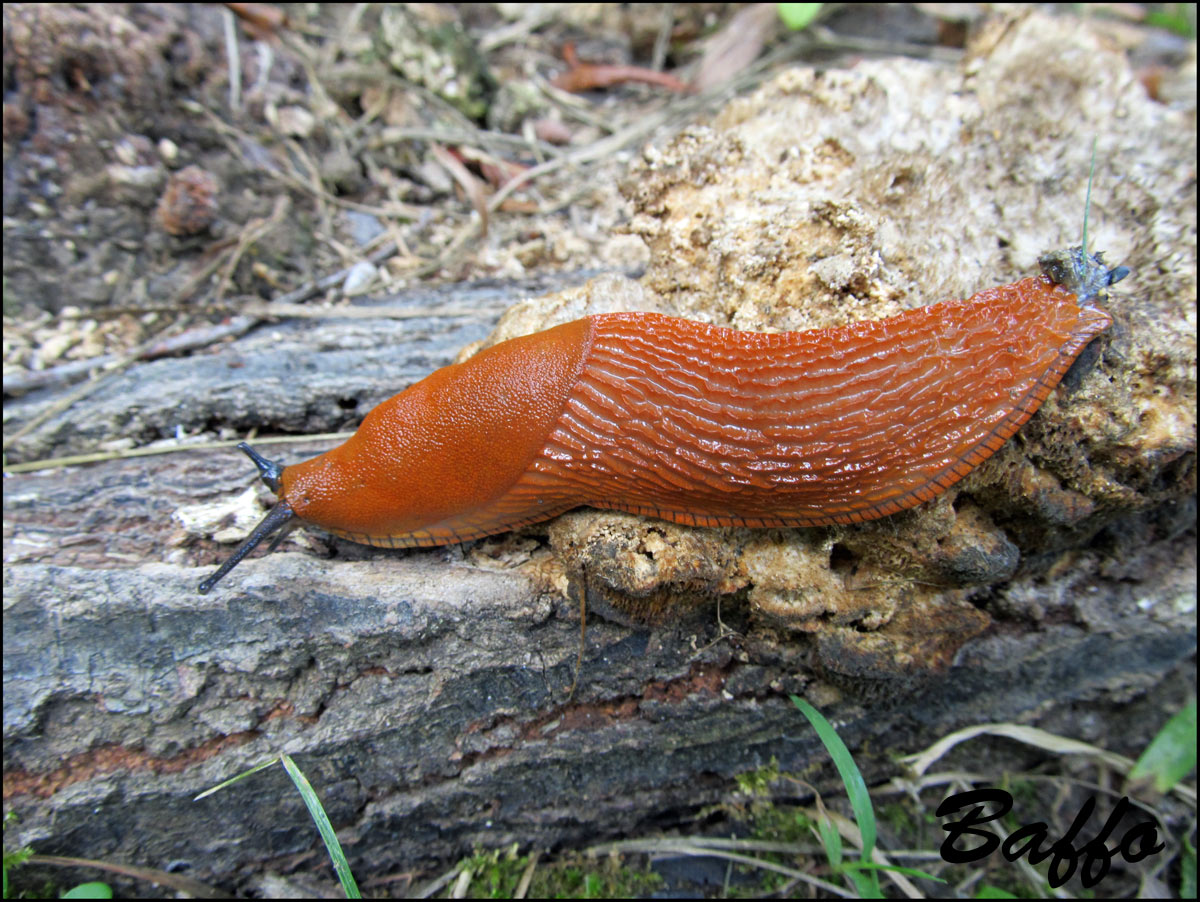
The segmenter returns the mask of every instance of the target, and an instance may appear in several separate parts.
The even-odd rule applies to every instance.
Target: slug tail
[[[1131,270],[1123,265],[1110,269],[1104,261],[1102,251],[1089,256],[1081,246],[1047,253],[1038,260],[1044,275],[1055,283],[1074,293],[1081,303],[1106,300],[1108,287],[1120,281],[1130,274]]]

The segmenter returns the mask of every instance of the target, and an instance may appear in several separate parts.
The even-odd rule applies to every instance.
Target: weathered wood
[[[196,570],[160,563],[123,570],[29,563],[6,569],[5,652],[6,787],[25,836],[41,850],[147,862],[187,861],[199,872],[228,876],[248,861],[307,851],[315,841],[306,816],[282,773],[268,772],[195,804],[194,794],[282,751],[294,755],[318,789],[360,872],[377,873],[513,841],[547,847],[630,833],[652,820],[674,819],[727,796],[730,777],[777,758],[784,770],[803,770],[823,756],[783,692],[811,692],[815,685],[806,644],[758,634],[715,640],[714,631],[632,630],[592,620],[580,690],[568,701],[579,633],[572,609],[511,571],[487,571],[435,550],[327,566],[309,557],[279,554],[256,562],[238,591],[195,595]],[[955,724],[1016,718],[1051,699],[1063,703],[1155,683],[1194,650],[1194,639],[1177,616],[1145,617],[1132,600],[1168,611],[1187,587],[1119,586],[1099,577],[1079,586],[1091,611],[1123,611],[1115,617],[998,633],[976,644],[949,674],[886,704],[824,697],[852,749],[870,740],[876,755],[859,760],[869,775],[888,768],[888,751],[910,747]],[[1054,589],[1029,580],[1010,589],[1051,605]],[[726,610],[727,621],[743,626],[744,616]]]
[[[1195,652],[1194,329],[1194,241],[1194,183],[1161,165],[1162,181],[1121,187],[1153,199],[1153,224],[1127,202],[1108,221],[1136,270],[1115,310],[1123,321],[1096,370],[1059,395],[977,476],[918,513],[834,531],[691,531],[589,513],[460,549],[395,552],[311,537],[244,564],[209,597],[194,588],[226,550],[210,538],[250,504],[217,509],[254,482],[241,455],[195,451],[5,480],[5,794],[20,819],[9,838],[42,851],[152,864],[186,862],[196,874],[231,882],[244,864],[315,848],[310,822],[281,772],[266,772],[197,804],[192,795],[282,751],[294,754],[320,792],[358,872],[380,873],[511,841],[540,846],[580,843],[678,821],[729,794],[732,776],[777,758],[783,770],[812,772],[824,755],[785,693],[806,693],[835,721],[869,778],[894,771],[890,756],[967,723],[1063,714],[1117,724],[1119,703],[1153,701],[1149,691]],[[1059,144],[1042,139],[1065,107],[1090,111],[1114,90],[1139,91],[1125,65],[1103,56],[1090,39],[1040,21],[1019,23],[957,75],[905,63],[785,77],[713,133],[691,133],[644,163],[633,196],[637,228],[654,250],[651,271],[640,285],[615,278],[529,313],[526,324],[583,314],[619,295],[743,325],[777,299],[782,325],[837,315],[885,315],[922,257],[929,302],[1012,263],[1012,241],[1040,243],[1021,259],[1034,259],[1056,226],[1025,234],[1036,213],[1068,219],[1045,182],[1061,179]],[[184,431],[320,432],[350,426],[377,402],[488,331],[455,323],[287,323],[261,328],[210,354],[140,365],[15,446],[11,460],[78,452],[117,438],[144,443]],[[579,632],[577,608],[562,592],[571,578],[596,602],[639,593],[676,615],[679,599],[704,603],[652,630],[591,619],[579,690],[569,699]],[[1194,146],[1194,131],[1124,93],[1122,114],[1144,124],[1114,155],[1115,168]],[[937,113],[952,105],[969,127],[937,146],[902,149],[864,125],[900,120],[911,143],[949,128]],[[1000,164],[987,122],[1018,109],[1033,122],[1003,120],[1024,141]],[[1026,60],[1059,60],[1072,71],[1071,92],[1040,71],[1018,85]],[[5,405],[10,430],[54,397],[38,392]],[[949,223],[957,178],[982,192]],[[803,255],[790,216],[823,245]],[[292,461],[318,449],[298,445],[271,454]],[[801,308],[796,285],[819,294],[821,303]],[[958,255],[927,252],[962,236]]]

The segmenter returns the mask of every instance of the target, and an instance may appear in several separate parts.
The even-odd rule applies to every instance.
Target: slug
[[[993,454],[1040,406],[1084,347],[1113,321],[1095,302],[1130,271],[1076,248],[1042,257],[1043,274],[885,319],[801,332],[774,334],[744,332],[646,312],[595,315],[490,347],[462,363],[445,367],[374,408],[347,442],[310,460],[284,467],[239,444],[280,500],[235,553],[198,588],[204,594],[266,537],[301,520],[353,541],[389,547],[442,545],[482,537],[554,517],[579,505],[620,510],[697,526],[783,527],[846,524],[887,516],[936,497]]]

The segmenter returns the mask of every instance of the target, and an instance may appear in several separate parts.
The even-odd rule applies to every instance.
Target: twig
[[[474,317],[490,309],[502,309],[509,305],[502,303],[494,306],[475,304],[464,307],[427,306],[417,307],[374,307],[352,306],[319,307],[273,302],[250,301],[245,304],[243,309],[250,317],[261,318],[335,319],[393,319],[398,320],[434,317],[443,318]]]
[[[93,392],[111,376],[115,375],[138,359],[145,348],[160,340],[161,333],[153,339],[140,345],[134,352],[122,356],[112,362],[93,375],[73,392],[53,403],[30,419],[12,434],[4,437],[2,446],[5,451],[16,441],[58,414],[66,410]],[[191,322],[191,315],[186,315],[166,329],[164,333],[174,328],[182,328]]]
[[[443,146],[432,142],[430,149],[435,159],[447,171],[463,190],[479,217],[480,238],[486,238],[489,222],[489,210],[484,197],[482,184],[468,171],[464,165]]]
[[[222,12],[224,41],[229,72],[229,103],[231,112],[235,115],[239,114],[241,109],[241,79],[240,52],[238,44],[237,29],[234,15],[228,8],[224,8]]]
[[[253,303],[237,308],[244,313],[218,325],[206,325],[165,338],[160,335],[148,340],[126,355],[108,355],[83,361],[76,361],[40,371],[6,377],[4,387],[5,395],[16,396],[38,389],[71,383],[90,374],[95,374],[93,381],[113,372],[123,361],[127,365],[135,360],[147,360],[197,349],[227,338],[238,336],[247,332],[263,318],[277,315],[310,316],[296,311],[309,309],[294,307],[300,302],[341,284],[352,267],[347,267],[305,284],[258,308]],[[396,253],[395,245],[390,243],[369,255],[367,259],[374,265],[380,265]],[[158,307],[130,309],[131,313],[144,313],[156,310],[178,312],[178,291],[172,303]],[[32,426],[26,423],[17,433],[5,439],[3,447],[7,448],[11,442],[27,433]],[[218,267],[219,262],[210,265],[199,277],[189,280],[188,286],[205,277]],[[210,311],[223,309],[223,304],[209,306]],[[386,318],[403,318],[389,313],[381,313]]]
[[[539,859],[539,853],[535,850],[530,856],[529,861],[523,873],[513,894],[513,899],[523,899],[527,897],[529,888]]]
[[[963,50],[937,45],[923,45],[894,40],[873,38],[839,34],[823,25],[813,25],[805,32],[815,41],[816,45],[826,49],[836,49],[879,54],[885,56],[908,56],[916,58],[928,58],[942,62],[955,63],[961,60],[965,54]]]
[[[272,212],[267,218],[254,220],[244,228],[235,247],[230,255],[214,294],[214,302],[219,303],[223,300],[226,290],[238,263],[245,251],[282,222],[290,206],[290,198],[285,194],[281,194],[276,197]]]
[[[420,278],[438,271],[447,265],[451,259],[457,256],[464,245],[478,233],[480,223],[472,221],[467,223],[437,257],[430,261],[405,274],[411,278]],[[488,210],[495,209],[489,204]]]
[[[549,81],[534,74],[530,80],[546,98],[557,105],[567,116],[599,130],[607,135],[616,131],[616,127],[592,112],[592,105],[584,99],[559,88]]]
[[[429,898],[439,892],[453,880],[458,875],[459,871],[458,865],[455,866],[421,888],[414,890],[412,897],[420,899]]]
[[[552,4],[529,4],[520,19],[512,24],[493,30],[482,36],[479,42],[479,48],[482,53],[486,53],[505,45],[522,39],[559,14]]]
[[[665,3],[662,8],[660,28],[656,37],[652,53],[650,68],[659,71],[663,70],[669,45],[675,17],[675,3]]]
[[[554,77],[551,82],[556,87],[570,92],[581,93],[595,89],[611,87],[628,82],[634,82],[654,85],[679,93],[689,93],[693,88],[674,75],[639,66],[603,64],[581,62],[577,57],[573,43],[569,42],[563,46],[562,55],[568,66],[567,70]]]
[[[445,129],[430,127],[414,127],[386,126],[366,141],[367,149],[375,150],[389,145],[410,141],[422,140],[451,145],[482,146],[496,145],[520,150],[528,148],[531,143],[526,137],[480,129],[468,130]],[[542,141],[535,141],[536,149],[547,156],[558,156],[564,153],[563,149]]]
[[[177,453],[183,451],[216,450],[234,447],[241,439],[236,440],[199,442],[192,444],[173,443],[155,446],[40,459],[14,464],[5,464],[4,473],[14,474],[101,462]],[[255,437],[256,446],[279,444],[302,444],[332,441],[345,441],[353,432],[340,432],[299,436]]]
[[[167,338],[155,339],[136,356],[140,360],[151,360],[208,346],[218,341],[243,334],[259,322],[258,318],[250,316],[235,316],[220,324],[198,327]],[[87,376],[96,370],[106,368],[122,360],[122,355],[112,354],[63,364],[46,370],[6,375],[4,382],[4,394],[13,398],[38,389],[69,384]],[[177,307],[163,307],[159,309],[179,312]]]
[[[802,881],[829,895],[846,898],[853,897],[852,893],[843,888],[796,869],[787,867],[762,859],[709,847],[693,842],[679,842],[648,840],[633,840],[605,844],[587,849],[588,854],[601,855],[615,851],[619,854],[641,853],[720,858],[750,867],[771,871]]]
[[[346,267],[319,279],[310,282],[281,296],[271,303],[287,304],[300,302],[341,284],[349,273],[352,267]],[[366,259],[377,267],[397,253],[395,243],[390,243],[370,254]]]
[[[92,868],[171,889],[198,899],[220,899],[233,897],[218,889],[188,877],[156,869],[137,867],[100,860],[48,855],[34,855],[27,859],[28,864],[67,867],[81,867]]]

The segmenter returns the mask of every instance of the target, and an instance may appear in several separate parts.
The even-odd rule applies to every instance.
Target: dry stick
[[[373,150],[401,142],[421,140],[453,145],[478,146],[490,150],[489,145],[500,145],[507,148],[524,149],[531,143],[525,137],[482,129],[464,130],[429,127],[384,126],[378,133],[366,140],[366,148]],[[547,142],[535,140],[536,148],[546,156],[564,155],[564,150]]]
[[[472,175],[461,162],[442,145],[431,142],[430,149],[437,162],[447,171],[463,190],[473,207],[479,215],[480,237],[486,237],[489,224],[489,211],[484,196],[481,182]]]
[[[532,880],[540,855],[539,851],[533,851],[530,856],[529,861],[523,873],[513,894],[513,898],[518,899],[523,899],[527,897]]]
[[[79,868],[83,867],[92,868],[170,888],[198,899],[221,899],[233,897],[219,889],[185,876],[156,869],[117,864],[106,861],[71,857],[47,855],[34,855],[27,859],[28,864]]]
[[[331,274],[311,282],[281,296],[274,303],[282,304],[297,303],[336,286],[342,283],[353,267],[346,267]],[[378,266],[385,262],[396,253],[396,246],[390,242],[369,255],[366,259],[374,265]]]
[[[592,105],[582,98],[555,86],[548,80],[534,75],[531,80],[547,99],[555,103],[568,116],[593,127],[608,135],[615,131],[616,127],[603,118],[592,112]]]
[[[218,341],[243,334],[259,321],[249,316],[236,316],[223,323],[191,329],[174,336],[151,341],[150,346],[142,345],[137,360],[150,360],[208,346]],[[69,384],[85,377],[99,368],[105,368],[123,359],[122,355],[111,354],[60,365],[46,370],[7,376],[4,382],[4,394],[15,397],[39,389]],[[158,308],[178,314],[178,308],[164,307]]]
[[[365,3],[355,3],[350,5],[350,12],[342,22],[338,30],[336,40],[332,42],[322,42],[317,49],[318,60],[316,66],[320,68],[332,66],[339,52],[345,52],[348,57],[354,53],[346,51],[354,37],[360,33],[359,24],[362,18],[370,6]]]
[[[382,72],[374,65],[342,63],[333,71],[326,74],[324,82],[352,81],[378,85],[382,84],[395,86],[410,95],[418,95],[441,115],[454,123],[450,128],[460,128],[467,134],[496,135],[498,140],[505,140],[494,133],[478,129],[474,122],[452,104],[426,87],[403,78],[389,70]],[[511,136],[507,136],[507,140],[513,140]]]
[[[164,328],[159,334],[136,347],[132,352],[123,355],[94,375],[74,392],[56,402],[32,418],[14,433],[4,438],[2,447],[5,451],[17,440],[55,416],[69,408],[92,392],[110,376],[129,366],[143,355],[147,349],[153,347],[166,333],[183,331],[193,318],[189,313]],[[195,275],[187,280],[182,288],[172,296],[171,303],[177,306],[193,292],[200,282],[210,277],[220,267],[221,255],[217,255]]]
[[[282,304],[277,302],[249,301],[244,304],[243,309],[247,316],[258,319],[279,318],[318,319],[391,319],[400,320],[432,317],[445,318],[474,317],[481,313],[503,309],[509,305],[503,302],[493,305],[477,304],[467,307],[446,307],[436,306],[402,307],[387,306],[377,307],[350,306],[328,307],[312,307],[296,304]]]
[[[582,164],[616,152],[626,144],[654,130],[663,120],[652,117],[635,125],[597,141],[574,154],[561,156],[528,169],[506,182],[489,201],[488,208],[494,212],[516,190],[533,179],[566,166]]]
[[[675,3],[665,3],[662,10],[660,27],[656,37],[652,53],[650,69],[661,72],[664,68],[675,17]]]
[[[305,168],[310,186],[315,202],[318,222],[314,230],[314,237],[318,236],[327,243],[331,242],[334,232],[332,222],[332,213],[327,198],[334,196],[324,190],[321,176],[318,166],[311,158],[301,143],[293,139],[288,139],[285,144]],[[330,134],[335,134],[331,125]]]
[[[355,312],[366,308],[340,308],[315,312],[298,303],[343,283],[352,267],[346,267],[317,280],[309,282],[269,302],[251,302],[235,308],[243,313],[217,325],[199,327],[167,338],[155,337],[131,352],[137,360],[148,360],[205,347],[223,339],[239,336],[252,329],[261,319],[279,315],[338,318],[357,318],[368,314]],[[106,355],[102,357],[69,363],[25,375],[12,375],[5,378],[5,392],[13,397],[36,389],[68,384],[99,368],[106,368],[124,359],[124,355]],[[371,315],[386,318],[408,318],[435,313],[432,308],[420,308],[426,312],[409,312],[419,308],[396,308],[377,308]],[[380,265],[396,253],[395,245],[389,243],[366,258],[374,265]],[[178,304],[127,309],[123,312],[139,314],[150,312],[178,312]],[[208,307],[210,312],[235,309],[234,305],[214,304]],[[468,315],[468,311],[455,310],[441,315],[453,316]]]
[[[962,50],[938,45],[923,45],[900,41],[838,34],[825,25],[813,25],[804,32],[815,46],[825,49],[833,49],[872,53],[888,56],[906,56],[916,58],[927,58],[941,62],[958,63],[966,53]]]
[[[434,259],[405,274],[411,278],[420,278],[438,271],[448,264],[450,260],[458,256],[459,252],[469,239],[474,237],[479,227],[479,222],[470,222],[459,231],[449,245]]]
[[[492,30],[480,38],[479,47],[481,52],[486,53],[505,45],[522,39],[553,18],[557,13],[553,6],[545,4],[532,4],[527,6],[520,20],[505,26]]]
[[[459,866],[456,864],[455,866],[424,886],[412,892],[412,898],[422,899],[426,898],[430,898],[440,891],[459,875]]]
[[[598,856],[615,852],[619,854],[662,854],[674,856],[689,856],[718,858],[755,868],[775,872],[804,882],[830,896],[849,898],[854,895],[846,889],[803,872],[762,859],[710,847],[706,844],[649,840],[631,840],[604,844],[586,849],[585,854]]]
[[[122,356],[104,368],[75,390],[33,417],[15,432],[3,439],[3,449],[7,450],[13,443],[58,414],[68,409],[78,401],[86,397],[92,393],[111,376],[126,368],[139,358],[143,350],[159,340],[161,334],[141,345],[133,352]],[[176,328],[184,327],[191,322],[192,316],[185,315],[165,329],[164,333]]]
[[[225,48],[229,71],[229,103],[231,112],[235,115],[241,112],[241,77],[240,54],[237,35],[237,26],[232,12],[227,8],[222,10],[222,17]]]
[[[290,207],[290,199],[285,193],[276,197],[272,213],[266,218],[253,220],[243,229],[240,237],[224,268],[214,296],[214,303],[221,303],[234,271],[246,249],[266,235],[283,221]]]
[[[77,389],[40,412],[3,440],[3,447],[6,451],[14,442],[92,393],[110,377],[125,369],[151,351],[161,348],[164,334],[170,332],[183,332],[193,319],[192,314],[186,314],[153,338],[141,344],[131,352],[121,356],[98,372]],[[236,262],[248,243],[257,240],[281,222],[289,202],[285,197],[277,200],[274,212],[267,220],[259,220],[243,232],[244,240],[239,240],[238,244],[229,251],[228,258]],[[217,255],[172,296],[172,303],[178,305],[190,295],[202,281],[210,277],[221,265],[221,256]],[[224,284],[220,284],[219,290],[224,291]]]
[[[348,148],[349,152],[356,157],[364,149],[365,139],[362,132],[384,113],[388,106],[389,100],[388,96],[381,91],[373,103],[365,108],[360,116],[354,119],[344,130],[344,136],[350,142]]]
[[[24,473],[70,466],[176,453],[183,451],[212,450],[224,450],[233,445],[234,441],[210,441],[191,444],[176,444],[75,455],[43,459],[5,466],[4,472],[10,474]],[[343,441],[351,436],[353,432],[341,432],[298,436],[259,437],[254,439],[258,446],[278,444],[302,444],[332,441]]]

